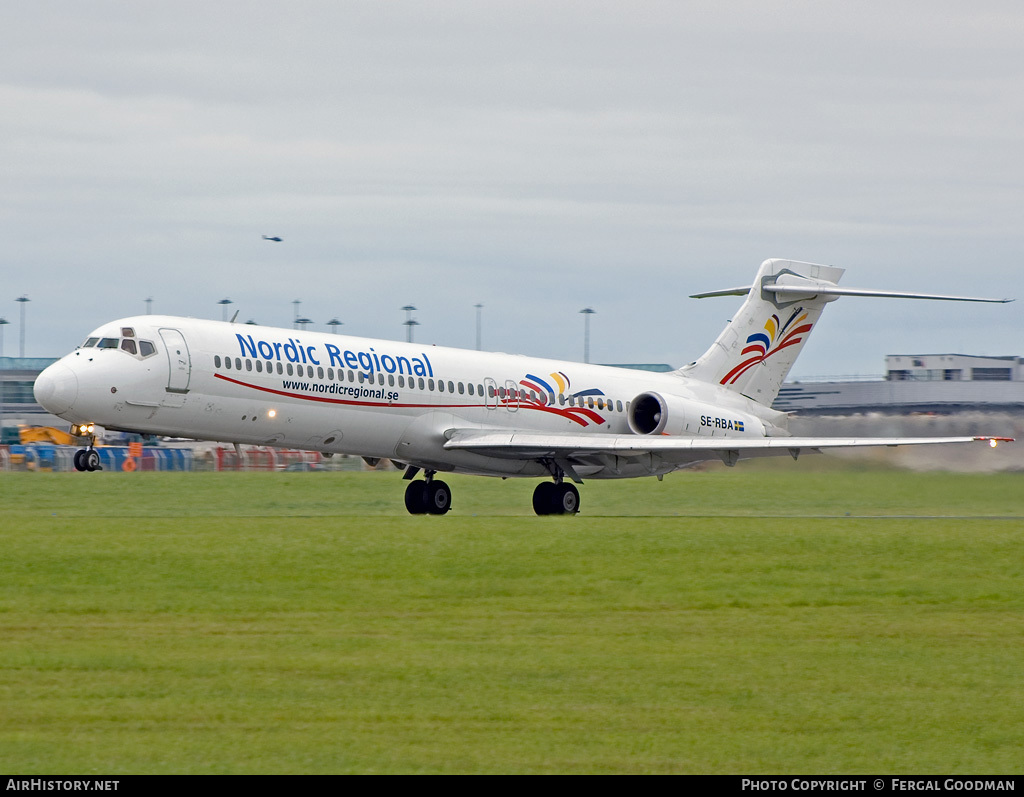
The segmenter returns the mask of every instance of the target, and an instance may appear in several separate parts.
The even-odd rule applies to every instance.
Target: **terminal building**
[[[68,426],[66,422],[47,413],[35,400],[33,387],[36,376],[46,367],[56,361],[56,358],[30,358],[0,357],[0,440],[0,444],[10,444],[19,442],[19,429],[26,426],[57,426],[61,428]]]
[[[946,414],[969,411],[1018,412],[1024,410],[1024,358],[1013,356],[992,357],[958,354],[887,355],[884,375],[866,378],[819,378],[785,383],[773,405],[774,409],[801,414],[836,415],[876,412],[892,414],[929,413]]]

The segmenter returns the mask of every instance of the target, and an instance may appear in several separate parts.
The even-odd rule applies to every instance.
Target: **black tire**
[[[87,471],[93,471],[102,470],[98,454],[95,450],[90,449],[85,451],[82,459],[82,463]]]
[[[405,491],[405,505],[408,512],[414,515],[427,514],[427,502],[426,493],[427,483],[421,480],[416,480],[410,482]]]
[[[557,486],[557,491],[555,495],[555,505],[557,514],[574,514],[578,513],[580,505],[580,499],[579,492],[573,484],[563,482],[563,484]]]
[[[447,484],[442,481],[435,480],[428,483],[426,487],[426,494],[427,512],[435,515],[442,515],[447,513],[451,508],[451,491]]]
[[[533,494],[533,507],[536,514],[540,516],[544,516],[552,514],[556,512],[555,495],[558,486],[551,482],[542,482],[537,485]]]
[[[86,471],[86,466],[84,460],[86,453],[87,453],[85,449],[81,449],[75,452],[73,461],[74,463],[75,471],[82,472]]]

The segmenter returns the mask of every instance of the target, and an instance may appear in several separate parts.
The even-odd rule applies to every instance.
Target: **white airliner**
[[[713,458],[732,465],[741,458],[840,448],[1010,440],[996,437],[868,438],[792,437],[787,430],[788,415],[770,407],[826,304],[842,295],[999,302],[1003,300],[838,288],[842,268],[775,259],[763,262],[751,286],[695,296],[747,295],[746,302],[701,358],[676,371],[663,374],[569,362],[178,317],[144,315],[113,321],[92,332],[80,347],[43,371],[35,382],[35,397],[46,410],[71,422],[73,433],[92,434],[94,423],[112,430],[357,455],[372,461],[386,457],[405,466],[405,505],[412,514],[443,514],[451,508],[451,489],[435,475],[446,472],[543,479],[533,494],[537,514],[571,514],[578,511],[581,480],[658,476]],[[78,470],[97,470],[99,463],[93,439],[74,459]]]

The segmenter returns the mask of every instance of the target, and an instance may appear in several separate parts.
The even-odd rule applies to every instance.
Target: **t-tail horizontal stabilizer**
[[[824,265],[776,259],[763,262],[751,286],[694,294],[691,299],[738,295],[747,297],[740,310],[704,355],[678,372],[683,376],[720,385],[766,406],[771,405],[826,304],[842,296],[851,296],[1001,303],[1014,300],[838,287],[838,282],[844,273],[843,269]]]

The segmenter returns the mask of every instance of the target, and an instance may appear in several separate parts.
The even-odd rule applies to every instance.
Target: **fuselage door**
[[[519,394],[518,387],[515,381],[511,380],[506,380],[505,385],[505,407],[510,412],[516,412],[519,407]]]
[[[190,356],[186,342],[182,334],[179,330],[162,327],[159,331],[168,357],[169,373],[166,393],[183,394],[188,393],[191,371]]]

